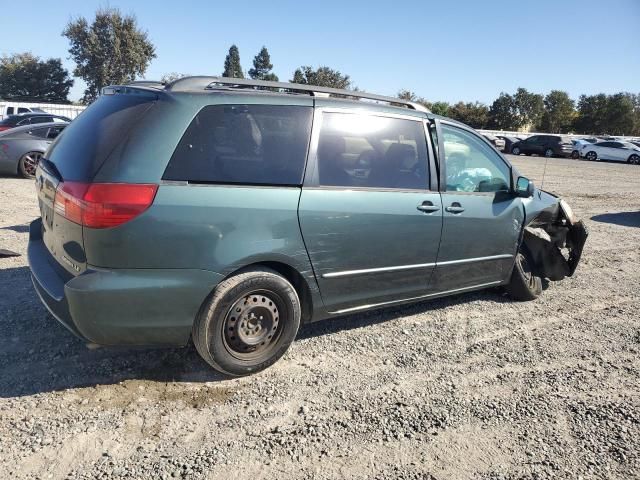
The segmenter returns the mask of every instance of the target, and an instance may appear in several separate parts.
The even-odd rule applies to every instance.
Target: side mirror
[[[534,191],[535,187],[533,182],[525,177],[521,176],[517,179],[515,192],[516,196],[524,198],[529,198],[533,196]]]

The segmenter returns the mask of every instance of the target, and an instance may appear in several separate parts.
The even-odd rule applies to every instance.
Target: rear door
[[[507,278],[512,268],[524,216],[521,201],[511,193],[511,168],[499,154],[492,149],[482,137],[471,130],[445,121],[437,121],[439,150],[445,154],[440,156],[440,178],[442,201],[444,209],[442,237],[432,288],[441,292],[499,284]]]
[[[329,312],[340,313],[419,296],[427,292],[437,256],[442,226],[442,209],[435,176],[429,173],[434,171],[433,154],[426,140],[425,123],[421,117],[392,115],[372,112],[361,113],[327,107],[316,109],[309,161],[299,205],[300,226],[325,305]]]
[[[618,161],[622,161],[626,162],[628,157],[630,154],[630,150],[626,149],[623,143],[619,142],[611,142],[612,146],[610,150],[611,152],[612,158]]]
[[[524,140],[523,144],[524,146],[523,153],[530,154],[535,154],[539,153],[540,149],[539,140],[540,142],[540,136],[533,136]]]

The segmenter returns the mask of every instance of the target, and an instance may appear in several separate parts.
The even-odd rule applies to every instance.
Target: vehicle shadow
[[[32,286],[28,267],[0,269],[0,321],[0,398],[11,398],[74,388],[116,384],[126,380],[146,380],[160,382],[219,382],[229,378],[216,372],[201,359],[191,343],[183,348],[152,348],[110,347],[89,348],[52,317],[41,304]],[[501,302],[510,301],[495,291],[485,291],[438,299],[426,302],[326,320],[302,326],[297,339],[305,339],[385,322],[403,316],[441,309],[448,306],[479,299]]]
[[[626,212],[610,213],[595,215],[591,217],[591,220],[604,223],[608,223],[622,226],[635,227],[640,227],[640,211],[633,212]]]
[[[0,230],[10,230],[19,233],[28,233],[29,231],[29,224],[20,224],[22,225],[17,225],[2,227],[0,227]]]

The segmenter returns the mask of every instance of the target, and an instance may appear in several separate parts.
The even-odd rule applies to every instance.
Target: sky
[[[269,0],[236,2],[208,1],[116,0],[104,1],[82,0],[0,0],[3,27],[0,39],[0,55],[29,51],[43,58],[62,58],[64,65],[71,73],[75,65],[68,57],[68,40],[60,35],[68,21],[79,16],[91,18],[99,7],[115,7],[127,14],[133,14],[156,47],[156,55],[144,77],[156,80],[168,72],[220,75],[229,46],[234,43],[238,46],[244,71],[251,69],[253,58],[264,44],[268,47],[275,72],[283,82],[290,80],[295,69],[301,65],[328,66],[350,76],[354,85],[365,91],[394,96],[402,89],[408,89],[431,101],[479,101],[489,104],[502,92],[513,93],[519,86],[538,93],[546,93],[553,89],[565,90],[575,99],[581,94],[612,93],[620,91],[640,92],[640,0],[448,0],[290,1]],[[77,78],[69,98],[76,100],[82,96],[85,84]]]

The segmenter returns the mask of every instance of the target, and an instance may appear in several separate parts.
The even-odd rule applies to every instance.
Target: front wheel
[[[19,161],[18,168],[20,175],[26,178],[31,179],[35,178],[36,170],[41,159],[43,155],[42,152],[28,152],[21,157]]]
[[[296,289],[283,277],[268,268],[258,268],[245,271],[235,275],[220,283],[209,300],[205,303],[193,326],[193,341],[201,357],[214,368],[224,374],[231,376],[243,376],[258,372],[272,365],[285,353],[295,338],[300,324],[301,308]]]
[[[590,161],[594,161],[598,159],[596,152],[592,151],[589,151],[585,156],[586,159]]]
[[[520,250],[517,255],[510,281],[506,289],[512,299],[519,301],[528,301],[533,300],[539,297],[542,291],[542,279],[534,274],[531,267],[531,258],[525,250]]]
[[[552,149],[551,148],[547,148],[544,153],[544,156],[548,158],[549,158],[553,157],[554,153]]]
[[[513,147],[511,153],[514,155],[520,155],[521,151],[519,147],[515,146],[517,147]]]
[[[573,150],[575,151],[572,151],[571,158],[574,159],[578,159],[579,157],[580,156],[578,151],[577,150]]]
[[[635,165],[640,165],[640,156],[638,155],[634,154],[630,156],[628,160],[628,163]]]

